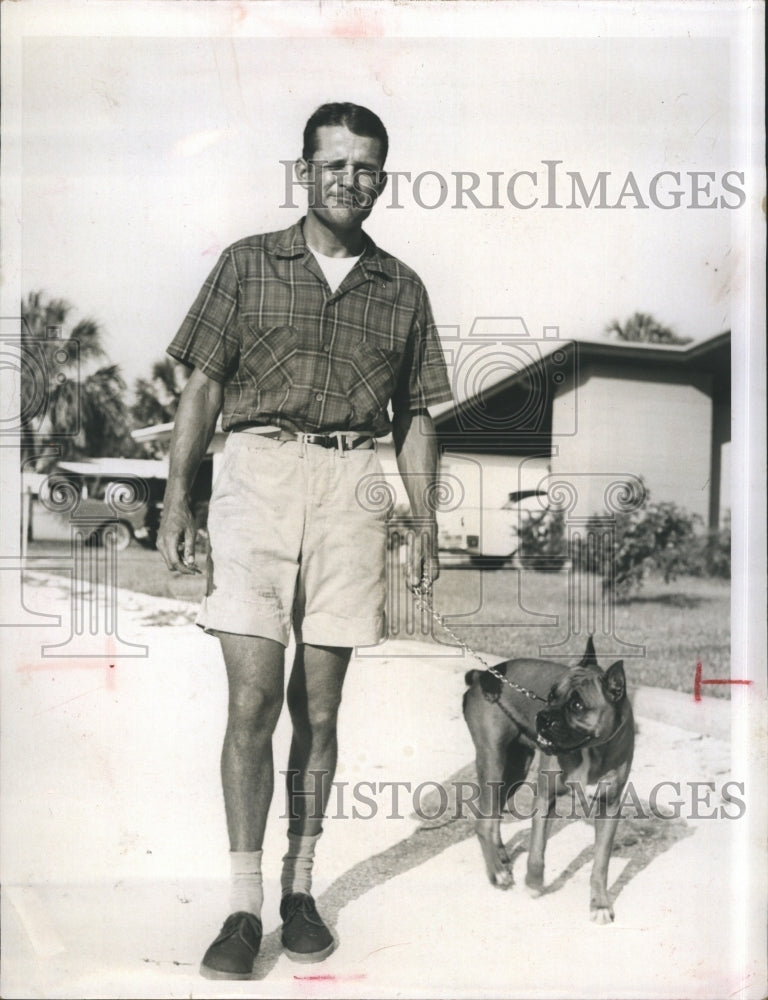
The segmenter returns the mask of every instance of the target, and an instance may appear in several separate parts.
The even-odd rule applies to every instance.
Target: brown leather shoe
[[[321,961],[330,955],[335,948],[335,942],[330,931],[316,911],[314,897],[305,893],[291,893],[283,896],[280,906],[280,915],[283,921],[281,940],[285,954],[294,961],[308,963]]]
[[[204,978],[217,979],[247,980],[252,978],[254,965],[259,951],[262,935],[262,921],[252,913],[240,911],[228,916],[219,934],[206,952],[200,968],[200,973]]]

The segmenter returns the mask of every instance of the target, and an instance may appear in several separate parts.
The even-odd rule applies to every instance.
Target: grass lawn
[[[687,578],[668,584],[650,578],[639,595],[627,603],[605,608],[596,579],[582,578],[569,590],[569,574],[511,570],[479,570],[447,564],[447,559],[435,588],[434,604],[456,633],[475,650],[506,656],[582,655],[587,632],[594,632],[598,659],[604,667],[622,657],[630,686],[645,684],[692,692],[696,660],[702,660],[704,678],[730,677],[730,587],[727,581]],[[205,590],[205,574],[190,576],[168,573],[159,554],[133,544],[118,556],[118,585],[123,588],[166,598],[198,602]],[[418,613],[402,582],[399,566],[392,564],[387,610],[392,637],[439,640],[454,643],[437,625]],[[67,544],[32,543],[29,556],[67,555]],[[706,696],[729,697],[728,685],[706,687]],[[197,560],[205,568],[204,552]],[[560,644],[554,651],[541,648]]]
[[[160,597],[199,602],[204,594],[206,583],[205,573],[194,575],[173,574],[168,571],[158,551],[146,549],[134,542],[128,548],[117,554],[118,587]],[[34,542],[29,545],[30,568],[34,568],[33,559],[43,557],[52,556],[65,560],[70,550],[69,542]],[[204,572],[206,563],[205,552],[198,554],[197,561]]]
[[[666,585],[661,579],[649,579],[636,598],[612,608],[603,600],[598,580],[590,576],[574,580],[569,594],[569,572],[552,573],[506,570],[486,571],[445,569],[435,587],[435,608],[447,618],[452,630],[473,648],[507,656],[546,656],[565,653],[578,657],[583,653],[586,634],[593,632],[599,662],[605,668],[616,659],[623,659],[630,686],[651,685],[692,693],[696,661],[702,661],[704,678],[730,677],[730,584],[726,581],[685,577]],[[729,698],[729,686],[708,686],[706,694]],[[435,624],[435,638],[441,638],[440,628]],[[541,648],[563,644],[554,650]]]

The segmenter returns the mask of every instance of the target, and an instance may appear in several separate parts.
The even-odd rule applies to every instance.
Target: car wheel
[[[131,543],[133,537],[131,527],[124,522],[118,522],[115,529],[116,533],[116,551],[124,551]]]
[[[130,526],[126,523],[121,521],[116,523],[111,523],[104,525],[96,532],[92,535],[90,540],[97,540],[102,547],[106,544],[107,537],[111,535],[114,540],[113,543],[116,551],[124,551],[131,543],[133,536]]]

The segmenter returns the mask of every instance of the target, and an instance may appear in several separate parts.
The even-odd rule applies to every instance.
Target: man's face
[[[296,176],[308,193],[308,210],[331,228],[345,229],[359,227],[370,213],[376,200],[386,184],[381,145],[378,139],[356,135],[343,126],[322,126],[316,130],[316,148],[310,160],[299,159],[296,164]]]

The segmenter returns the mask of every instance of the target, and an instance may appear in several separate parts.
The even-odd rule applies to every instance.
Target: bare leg
[[[298,646],[287,692],[288,703],[293,725],[293,735],[289,758],[289,772],[287,776],[289,814],[289,832],[303,836],[313,836],[321,832],[322,822],[336,768],[337,754],[336,726],[344,679],[351,653],[350,649],[338,647],[322,647],[302,644]]]
[[[218,633],[226,664],[229,687],[229,703],[228,720],[221,760],[221,774],[231,851],[255,851],[261,849],[266,821],[274,786],[272,736],[282,707],[284,668],[284,647],[280,643],[266,638]]]

